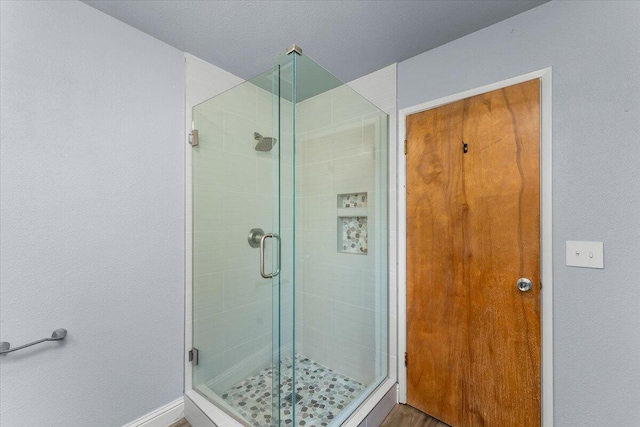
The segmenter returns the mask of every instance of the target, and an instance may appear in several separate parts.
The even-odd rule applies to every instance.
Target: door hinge
[[[189,135],[189,144],[194,147],[198,145],[199,141],[198,134],[198,130],[195,129],[191,131]]]
[[[404,364],[406,368],[408,365],[408,355],[406,351],[404,354]]]
[[[404,143],[404,154],[407,155],[407,141],[405,138]]]
[[[199,359],[199,354],[198,349],[194,348],[192,348],[188,353],[188,361],[192,363],[194,365],[198,365]]]

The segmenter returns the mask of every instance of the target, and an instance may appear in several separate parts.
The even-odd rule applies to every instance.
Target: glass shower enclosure
[[[387,196],[388,116],[303,54],[294,51],[276,58],[272,69],[194,107],[193,114],[194,128],[198,130],[198,144],[193,146],[193,347],[198,350],[197,365],[192,366],[192,388],[236,420],[240,426],[331,426],[341,425],[388,375]]]

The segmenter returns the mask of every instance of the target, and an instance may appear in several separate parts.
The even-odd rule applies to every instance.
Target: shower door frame
[[[188,360],[188,352],[193,347],[193,236],[191,230],[193,218],[192,176],[193,154],[189,139],[193,124],[192,117],[193,107],[246,81],[185,52],[185,118],[184,139],[185,155],[184,160],[185,172],[185,272],[184,379],[184,415],[193,417],[193,421],[199,421],[197,427],[206,425],[228,427],[243,426],[237,420],[194,390],[192,380],[192,364]],[[396,247],[395,233],[389,230],[396,221],[395,214],[397,204],[389,195],[388,199],[387,250],[388,300],[388,367],[387,376],[348,417],[342,426],[347,427],[357,427],[365,420],[383,420],[397,402],[398,371],[397,354],[397,326],[392,313],[396,312],[397,299],[395,273],[391,267],[397,263],[397,252],[390,249]],[[397,142],[397,105],[394,92],[392,97],[378,101],[393,103],[393,108],[379,108],[388,115],[387,141],[388,155],[388,176],[387,191],[396,189],[395,165],[399,150]],[[397,72],[396,64],[378,71],[382,72],[376,79],[380,79],[380,83],[387,83],[384,79],[389,77],[383,72],[393,69],[393,87],[395,88]]]

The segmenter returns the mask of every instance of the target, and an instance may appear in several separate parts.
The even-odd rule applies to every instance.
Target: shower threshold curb
[[[395,379],[387,378],[371,392],[368,396],[351,414],[341,425],[343,427],[357,427],[361,425],[364,420],[376,422],[378,419],[383,420],[397,402],[397,383]],[[193,427],[243,427],[243,424],[231,416],[194,390],[189,390],[185,392],[185,417]]]

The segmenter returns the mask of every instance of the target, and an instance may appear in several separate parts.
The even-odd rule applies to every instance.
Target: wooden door
[[[540,274],[539,143],[540,122],[539,79],[476,96],[407,117],[407,403],[455,427],[524,427],[540,425],[540,320],[539,314]],[[529,278],[534,285],[529,292],[520,291],[515,283],[522,277]]]

